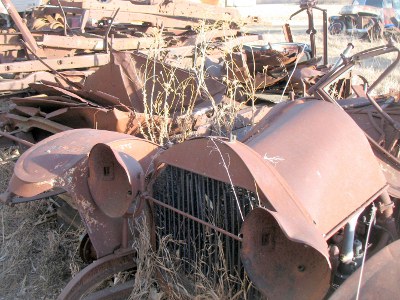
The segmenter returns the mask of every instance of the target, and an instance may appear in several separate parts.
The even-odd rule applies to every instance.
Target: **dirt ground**
[[[70,279],[74,275],[84,266],[78,255],[78,243],[83,229],[74,230],[60,225],[57,221],[55,210],[57,205],[53,199],[47,199],[14,207],[10,207],[0,204],[1,231],[0,242],[0,299],[54,299]],[[273,26],[278,26],[286,20],[290,14],[298,9],[298,5],[261,5],[255,9],[245,7],[241,9],[243,15],[257,14],[270,20]],[[351,37],[342,36],[340,37],[329,37],[330,62],[334,62],[346,47],[348,42],[353,42],[355,46],[354,53],[384,43],[380,41],[373,43],[358,40]],[[0,165],[0,192],[4,191],[11,176],[15,160],[17,155],[13,149],[2,149]],[[367,77],[373,78],[377,76],[377,71],[383,70],[391,61],[395,57],[390,56],[375,59],[361,66],[360,71]],[[400,70],[396,70],[377,90],[378,93],[387,92],[392,88],[397,88],[400,80]],[[271,42],[284,40],[282,34],[272,30],[265,35]],[[305,14],[296,18],[295,26],[304,26],[306,22]],[[330,15],[338,12],[340,6],[336,5],[324,6],[327,7]],[[295,36],[295,41],[308,42],[308,36],[304,34]],[[322,40],[319,34],[317,44],[322,46]],[[317,23],[321,20],[318,16]]]

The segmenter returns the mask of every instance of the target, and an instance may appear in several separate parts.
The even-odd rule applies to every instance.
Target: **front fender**
[[[83,220],[92,243],[95,249],[98,258],[111,253],[122,244],[122,230],[123,216],[134,199],[137,193],[141,189],[143,177],[151,171],[151,162],[160,149],[158,145],[145,140],[121,133],[89,129],[76,129],[56,134],[42,141],[31,148],[22,155],[16,164],[13,175],[8,186],[8,192],[25,197],[31,197],[53,188],[62,188],[68,192],[74,200],[74,204]],[[108,187],[114,183],[129,184],[132,194],[129,198],[119,199],[117,194],[108,194],[105,198],[100,197],[99,192],[103,190],[105,185],[96,188],[96,184],[101,185],[102,176],[95,176],[96,167],[89,168],[89,154],[93,148],[93,156],[102,156],[102,151],[108,151],[107,156],[111,162],[116,162],[113,181],[108,180]],[[131,176],[138,173],[142,174],[142,178]],[[112,201],[111,205],[103,201]],[[115,210],[106,209],[114,206]],[[136,192],[132,192],[136,188]]]

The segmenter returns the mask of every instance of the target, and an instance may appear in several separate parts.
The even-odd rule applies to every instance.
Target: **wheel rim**
[[[125,293],[129,290],[128,283],[125,283],[120,286],[115,286],[103,289],[103,290],[92,292],[100,283],[119,272],[125,271],[136,267],[136,264],[134,260],[135,252],[131,250],[122,253],[112,254],[95,261],[78,273],[67,285],[62,291],[57,300],[73,300],[86,298],[93,299],[115,299],[126,298]],[[132,283],[131,288],[132,290],[133,285]]]

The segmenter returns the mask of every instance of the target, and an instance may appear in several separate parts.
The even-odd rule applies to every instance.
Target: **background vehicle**
[[[340,11],[338,16],[331,16],[330,19],[329,32],[333,35],[344,33],[374,39],[383,37],[384,33],[390,32],[399,27],[400,0],[361,0],[363,1],[354,0],[351,5],[344,6]]]

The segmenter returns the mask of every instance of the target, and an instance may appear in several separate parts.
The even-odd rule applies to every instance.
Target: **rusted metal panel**
[[[284,26],[283,24],[283,31],[286,43],[287,42],[293,43],[293,38],[290,26],[289,24],[285,24]]]
[[[19,113],[24,116],[30,117],[34,116],[41,115],[40,109],[35,107],[29,107],[20,105],[20,106],[15,107],[12,111],[11,109],[11,113]]]
[[[16,123],[20,129],[20,130],[24,131],[28,131],[33,128],[38,128],[50,133],[58,133],[64,131],[70,130],[72,128],[49,120],[48,120],[41,117],[40,116],[26,117],[9,113],[8,115],[7,113],[7,118],[12,122]]]
[[[341,65],[331,70],[320,79],[315,85],[310,88],[309,93],[322,100],[328,101],[342,107],[349,112],[358,124],[364,131],[380,163],[390,185],[389,191],[394,197],[400,196],[398,182],[400,166],[399,154],[397,150],[398,139],[396,136],[400,124],[396,114],[397,106],[394,102],[396,99],[396,93],[393,94],[394,98],[390,99],[391,95],[384,97],[389,102],[378,104],[371,95],[376,86],[382,82],[386,76],[396,69],[400,61],[400,51],[390,42],[386,45],[380,46],[357,53],[351,57],[347,58]],[[344,74],[350,70],[360,61],[379,56],[387,53],[393,53],[397,54],[396,59],[379,75],[375,81],[362,91],[360,86],[352,88],[361,96],[366,96],[365,98],[341,100],[337,101],[325,91],[325,88],[337,80]],[[380,119],[381,124],[377,124],[374,118]],[[384,139],[387,133],[388,139]],[[356,110],[360,108],[360,113]]]
[[[149,58],[145,55],[117,52],[112,55],[112,62],[87,77],[82,85],[69,81],[69,76],[78,77],[81,73],[68,71],[66,77],[58,83],[43,80],[40,84],[35,83],[29,84],[30,88],[43,95],[11,99],[17,106],[12,112],[14,116],[9,119],[15,128],[22,127],[26,130],[37,128],[54,133],[54,124],[71,128],[94,128],[122,132],[145,137],[153,123],[156,129],[161,117],[171,130],[171,136],[183,131],[185,125],[194,126],[180,121],[179,117],[188,109],[192,110],[195,106],[197,110],[211,109],[211,105],[221,103],[226,86],[213,79],[207,77],[203,84],[199,84],[194,74],[182,69],[172,67]],[[40,110],[35,116],[35,122],[26,116],[25,107],[31,107]],[[191,117],[193,124],[199,117]],[[103,79],[111,76],[113,81]],[[40,117],[44,118],[43,122],[39,122]],[[151,75],[156,70],[156,77]],[[53,126],[43,125],[47,122]],[[149,114],[153,114],[150,122]],[[169,116],[165,117],[167,111]],[[157,132],[150,132],[157,135]]]
[[[289,77],[289,74],[295,62],[301,62],[300,67],[305,67],[301,65],[307,64],[310,57],[306,45],[297,43],[278,43],[265,45],[262,40],[253,44],[244,45],[244,51],[232,53],[226,56],[226,70],[228,77],[232,80],[237,80],[248,85],[257,90],[267,88],[273,86]],[[306,72],[300,76],[302,80],[307,81]]]
[[[364,100],[364,107],[361,106],[345,109],[365,133],[380,146],[373,148],[387,180],[390,185],[389,190],[390,194],[396,197],[400,197],[400,190],[399,181],[400,177],[399,144],[399,132],[374,108],[366,98],[360,98]],[[384,108],[385,112],[389,114],[396,122],[400,122],[399,113],[400,107],[398,103],[394,102],[389,104],[390,98],[388,100],[384,98],[384,103],[378,100]],[[388,159],[387,155],[381,151],[384,150],[394,159]]]
[[[47,64],[54,69],[61,70],[73,69],[86,68],[96,67],[104,65],[108,63],[110,59],[109,54],[105,54],[99,53],[100,54],[84,55],[69,57],[56,58],[44,59]],[[27,61],[10,63],[0,64],[0,74],[15,73],[22,73],[44,71],[48,71],[48,68],[44,64],[39,61],[35,60],[30,60],[32,61]]]
[[[32,196],[36,193],[50,189],[55,182],[55,179],[60,177],[60,179],[75,165],[87,156],[93,146],[99,142],[108,142],[120,138],[126,138],[127,136],[121,133],[100,131],[84,129],[77,129],[79,130],[67,131],[54,135],[47,139],[45,144],[38,144],[26,151],[21,157],[21,162],[15,167],[14,176],[23,182],[32,185],[32,189],[22,186],[16,190],[11,191],[22,196]],[[43,153],[49,154],[53,159],[44,159]],[[13,180],[11,180],[11,186],[14,187]],[[69,155],[60,155],[65,152]],[[66,143],[69,137],[71,141]],[[32,158],[37,156],[37,160]]]
[[[106,48],[105,44],[106,42],[105,38],[97,38],[82,36],[64,36],[44,35],[41,45],[45,47],[56,48],[61,48],[86,50],[101,51],[105,50]],[[126,38],[113,38],[112,41],[112,46],[111,44],[113,50],[129,50],[146,49],[155,46],[156,40],[152,37],[144,37],[140,38],[131,36]],[[164,46],[164,42],[160,41],[158,46],[163,47]]]
[[[11,91],[20,91],[29,88],[31,84],[39,81],[46,82],[52,82],[56,83],[57,75],[48,72],[42,71],[34,72],[21,79],[17,79],[1,80],[0,83],[0,92]],[[74,82],[82,82],[84,78],[91,74],[94,71],[83,71],[79,72],[73,71],[66,71],[61,74]]]
[[[64,95],[77,102],[80,103],[95,107],[100,107],[99,105],[89,100],[87,100],[81,97],[75,93],[67,89],[65,89],[56,84],[48,83],[43,83],[39,84],[35,83],[30,85],[30,87],[40,92],[46,93],[48,95]]]
[[[99,70],[86,80],[84,89],[89,90],[102,91],[108,94],[117,96],[121,103],[139,112],[152,111],[154,115],[160,114],[164,111],[181,114],[189,105],[193,105],[210,100],[203,97],[202,88],[198,84],[194,74],[182,69],[171,67],[154,60],[143,54],[118,52],[120,53],[114,53],[112,62]],[[205,85],[211,95],[218,104],[222,97],[226,86],[208,77],[205,81]],[[113,81],[104,81],[105,77],[110,77],[114,79]],[[153,111],[156,106],[160,107],[158,111]]]
[[[85,17],[89,23],[94,23],[100,20],[109,19],[113,18],[115,12],[118,8],[119,11],[115,19],[118,23],[143,22],[160,27],[178,27],[182,28],[191,27],[203,21],[210,23],[214,23],[222,20],[234,23],[240,21],[240,16],[237,10],[233,9],[211,6],[206,6],[188,2],[165,2],[160,5],[136,5],[130,2],[114,0],[112,1],[99,3],[95,1],[82,2],[79,4],[68,5],[68,1],[63,8],[64,12],[68,15],[78,15],[87,12]],[[46,6],[41,10],[43,14],[50,15],[59,12],[58,4],[54,6]]]
[[[129,111],[123,111],[115,108],[111,109],[84,106],[80,103],[72,102],[64,102],[68,98],[58,97],[62,99],[52,100],[56,97],[37,98],[14,98],[12,102],[19,104],[8,115],[9,122],[13,123],[16,127],[25,131],[29,131],[37,127],[45,132],[56,133],[74,128],[87,128],[113,131],[130,134],[137,136],[147,132],[146,125],[141,125],[144,121],[144,116],[140,114]]]
[[[124,112],[117,109],[102,109],[87,107],[72,107],[70,108],[63,108],[52,112],[46,115],[46,118],[55,122],[62,124],[67,124],[72,128],[87,128],[113,131],[130,134],[130,133],[138,131],[138,125],[133,114],[129,112]]]

